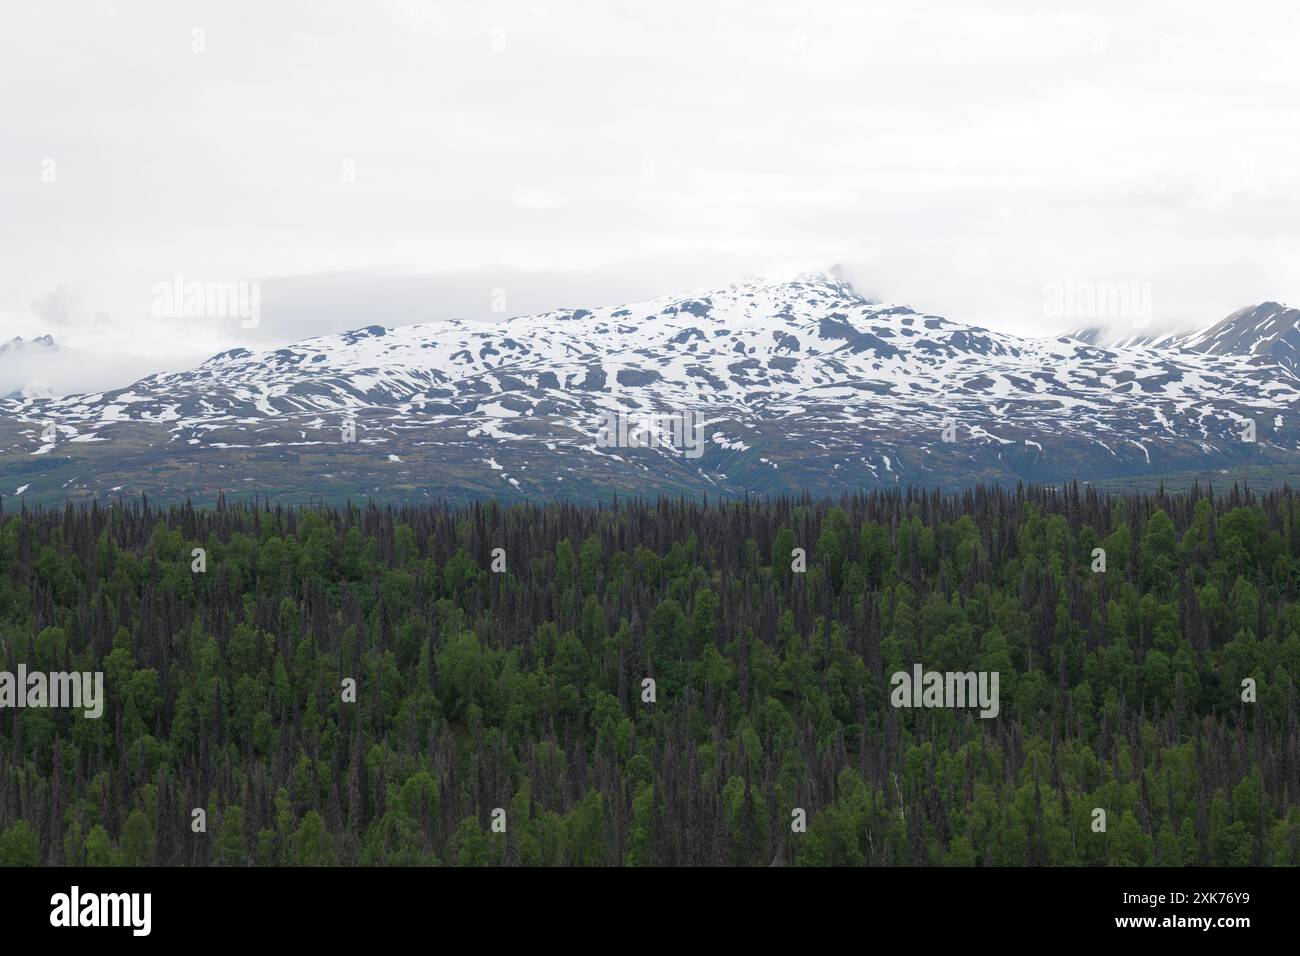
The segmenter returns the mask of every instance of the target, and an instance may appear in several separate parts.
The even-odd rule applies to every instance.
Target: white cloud
[[[1150,283],[1156,320],[1203,322],[1263,298],[1300,302],[1294,251],[1300,231],[1300,62],[1294,55],[1300,12],[1281,0],[1224,6],[1196,0],[1172,7],[1108,0],[1064,6],[1035,3],[885,2],[580,4],[376,0],[373,4],[144,2],[118,7],[53,0],[9,9],[0,36],[0,209],[0,338],[51,331],[72,347],[178,364],[233,345],[277,342],[352,326],[464,314],[488,319],[491,289],[507,288],[509,312],[647,297],[795,263],[846,263],[870,293],[1015,332],[1043,332],[1042,285],[1069,276]],[[266,320],[255,330],[214,322],[158,322],[149,317],[149,289],[176,273],[208,281],[263,280]],[[192,52],[193,29],[205,30],[206,53]]]

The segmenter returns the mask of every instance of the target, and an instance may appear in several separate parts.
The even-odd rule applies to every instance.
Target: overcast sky
[[[5,3],[0,14],[0,339],[47,334],[92,361],[77,371],[95,389],[162,367],[184,367],[228,346],[277,344],[346,328],[457,317],[494,319],[493,302],[512,314],[640,299],[769,272],[843,264],[861,291],[963,321],[1039,335],[1070,325],[1045,315],[1045,287],[1058,282],[1144,283],[1155,322],[1203,323],[1265,298],[1300,304],[1300,10],[1290,2],[876,2],[428,2],[424,0],[71,2]],[[260,281],[262,320],[156,318],[153,287],[181,274],[187,282]]]

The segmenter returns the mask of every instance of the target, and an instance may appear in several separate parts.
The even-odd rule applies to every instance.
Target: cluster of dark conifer
[[[511,505],[281,508],[263,502],[157,509],[142,501],[0,515],[0,669],[103,671],[107,698],[101,720],[62,709],[0,709],[0,864],[909,864],[913,865],[1294,864],[1300,862],[1300,744],[1294,683],[1300,670],[1300,500],[1286,491],[1106,496],[1072,487],[866,494],[837,500],[627,502],[601,507]],[[919,662],[929,671],[998,671],[1002,698],[994,720],[963,709],[894,710],[889,675]]]

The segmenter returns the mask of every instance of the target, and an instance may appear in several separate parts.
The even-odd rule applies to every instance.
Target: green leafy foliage
[[[299,866],[362,865],[1297,865],[1300,861],[1300,750],[1295,681],[1300,669],[1300,502],[1287,493],[1108,497],[1072,489],[859,495],[836,502],[633,503],[601,508],[534,506],[150,509],[143,503],[0,516],[0,669],[103,671],[106,702],[99,721],[67,709],[0,709],[0,864]],[[933,671],[998,671],[1000,715],[982,720],[973,709],[893,709],[889,675],[919,663]],[[191,570],[193,548],[206,550],[206,572]],[[793,549],[806,551],[806,572],[791,569]],[[1106,572],[1094,572],[1094,548],[1106,550]],[[491,570],[495,548],[505,550],[505,572]],[[1106,832],[1092,828],[1096,808],[1106,811]],[[806,814],[806,832],[790,827],[797,809]]]

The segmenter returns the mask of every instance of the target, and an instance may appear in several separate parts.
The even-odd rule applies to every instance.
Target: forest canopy
[[[1300,670],[1300,500],[1287,491],[1110,496],[1072,488],[876,493],[830,500],[628,502],[602,507],[512,505],[280,508],[261,502],[158,510],[142,501],[0,515],[0,670],[103,672],[103,716],[63,708],[0,708],[0,865],[99,865],[1294,865],[1300,862],[1300,749],[1295,682]],[[898,709],[889,703],[891,673],[925,669],[998,673],[1001,703],[994,720],[957,708]]]

